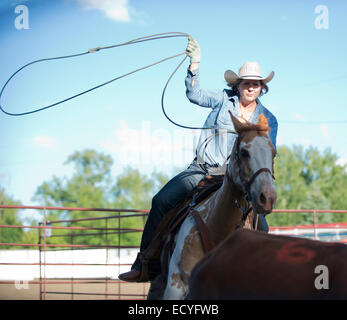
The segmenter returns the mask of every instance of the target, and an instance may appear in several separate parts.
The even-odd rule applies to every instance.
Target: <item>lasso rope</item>
[[[161,103],[163,113],[168,120],[175,125],[187,129],[200,129],[204,130],[211,129],[217,129],[215,128],[208,128],[185,126],[177,123],[170,119],[168,115],[166,114],[164,106],[164,98],[167,87],[173,76],[187,58],[187,53],[185,51],[180,53],[160,60],[117,77],[84,91],[44,107],[21,113],[12,113],[7,111],[0,105],[0,110],[7,115],[12,116],[22,116],[32,114],[56,106],[104,86],[129,75],[153,66],[155,65],[182,55],[186,55],[174,70],[167,81],[162,92]],[[97,52],[101,50],[109,49],[127,45],[135,44],[140,42],[175,37],[189,37],[189,34],[182,32],[168,32],[166,33],[162,33],[150,35],[138,38],[118,44],[110,46],[103,46],[90,49],[88,51],[76,54],[56,57],[41,59],[33,61],[23,66],[13,73],[3,86],[0,92],[0,100],[5,89],[14,76],[24,69],[31,65],[42,62],[61,59],[72,58]],[[228,129],[227,133],[236,133],[233,131],[229,131]]]
[[[170,32],[166,33],[156,34],[152,35],[138,38],[125,42],[118,44],[110,46],[100,47],[90,49],[87,51],[82,53],[76,54],[57,57],[41,59],[33,61],[23,66],[11,75],[2,88],[0,92],[0,100],[5,89],[8,84],[13,78],[17,74],[24,69],[31,65],[42,62],[47,61],[70,58],[81,56],[97,52],[101,50],[109,49],[122,46],[129,45],[141,42],[172,37],[176,37],[189,36],[185,33],[174,32]],[[150,67],[165,61],[187,53],[183,52],[182,53],[172,56],[166,58],[153,63],[143,67],[137,69],[123,75],[115,78],[89,89],[57,102],[31,111],[20,113],[11,113],[7,111],[0,105],[1,111],[8,115],[13,116],[22,116],[34,113],[53,107],[70,100],[87,93],[106,85],[112,82],[127,76],[131,74]]]

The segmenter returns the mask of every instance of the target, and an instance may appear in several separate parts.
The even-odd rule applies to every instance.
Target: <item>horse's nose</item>
[[[258,206],[261,212],[262,213],[267,214],[271,212],[276,202],[277,196],[275,190],[270,189],[266,189],[262,191],[258,197]]]

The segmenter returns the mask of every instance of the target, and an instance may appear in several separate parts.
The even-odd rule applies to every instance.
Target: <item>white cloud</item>
[[[128,22],[131,20],[130,13],[133,13],[134,11],[130,6],[128,0],[75,0],[82,5],[85,9],[90,10],[96,9],[104,12],[108,18],[118,21],[124,22]]]
[[[51,138],[46,136],[35,136],[33,139],[35,145],[41,147],[47,148],[51,148],[55,146],[55,143],[54,139]]]

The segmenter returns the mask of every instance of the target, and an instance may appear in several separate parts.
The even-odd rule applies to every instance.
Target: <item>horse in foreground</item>
[[[240,299],[244,300],[261,299],[347,299],[347,245],[340,243],[331,243],[294,237],[268,234],[244,229],[235,231],[224,241],[207,254],[193,269],[189,282],[189,292],[187,299],[229,300]]]
[[[216,246],[225,239],[235,229],[245,227],[245,216],[249,211],[242,210],[243,206],[247,209],[252,202],[254,217],[259,213],[267,214],[271,212],[276,200],[276,194],[273,183],[273,160],[276,153],[268,135],[269,126],[266,119],[263,115],[259,116],[257,124],[241,123],[229,112],[238,136],[231,153],[222,184],[220,188],[194,207],[194,211],[198,213],[205,225],[210,237],[212,247]],[[188,292],[188,283],[191,272],[194,267],[205,255],[204,247],[196,223],[191,214],[188,215],[173,238],[168,238],[167,243],[171,240],[170,248],[171,252],[170,256],[161,255],[161,265],[168,265],[167,270],[163,269],[161,274],[152,281],[148,295],[148,299],[184,299]]]

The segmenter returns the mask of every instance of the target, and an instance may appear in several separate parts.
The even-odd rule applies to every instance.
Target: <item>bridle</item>
[[[274,156],[272,159],[272,171],[268,168],[264,167],[259,169],[252,175],[247,182],[246,176],[241,166],[240,149],[241,138],[239,134],[234,144],[235,152],[235,162],[238,167],[240,178],[242,183],[243,191],[242,189],[243,195],[244,200],[245,198],[245,208],[242,207],[238,200],[235,200],[235,203],[242,213],[242,221],[245,221],[248,215],[251,211],[253,209],[250,205],[251,199],[250,193],[250,189],[257,176],[262,173],[265,172],[269,173],[273,179],[275,179],[274,172]],[[236,185],[239,190],[239,187],[235,183],[233,178],[229,176],[228,172],[226,171],[226,175],[229,181],[232,185]]]

